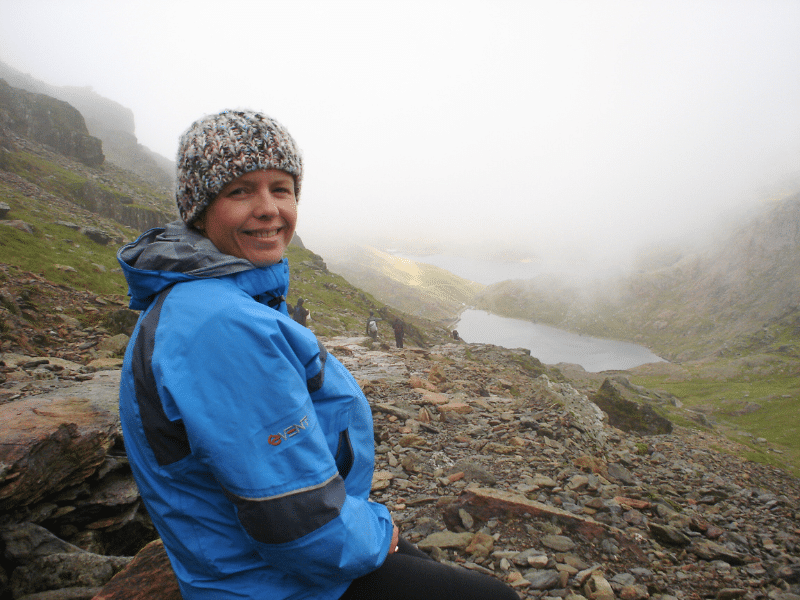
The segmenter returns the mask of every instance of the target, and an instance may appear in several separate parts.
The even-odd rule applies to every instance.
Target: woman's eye
[[[241,195],[245,193],[246,192],[245,188],[241,187],[237,187],[239,188],[234,188],[228,192],[227,196],[232,196]]]

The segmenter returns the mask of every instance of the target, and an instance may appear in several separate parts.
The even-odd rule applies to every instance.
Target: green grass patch
[[[45,225],[39,224],[32,235],[7,226],[0,227],[0,254],[5,262],[16,265],[22,270],[40,274],[53,283],[65,285],[82,290],[90,290],[99,294],[125,294],[127,288],[115,257],[116,248],[99,245],[79,233],[57,225]]]
[[[116,244],[102,245],[93,241],[78,231],[56,223],[44,202],[23,196],[14,190],[0,186],[0,198],[11,206],[13,218],[23,221],[33,227],[33,233],[28,233],[7,225],[0,225],[0,255],[5,263],[14,265],[24,271],[40,274],[54,283],[100,294],[126,294],[127,288],[116,260]],[[109,233],[133,235],[132,231],[115,224]]]
[[[695,377],[681,382],[670,381],[668,377],[633,377],[634,383],[652,389],[663,389],[677,396],[686,408],[700,410],[733,439],[752,448],[743,457],[759,462],[787,469],[796,475],[800,474],[800,379],[797,375],[795,365],[780,358],[766,374],[759,375],[756,370],[740,367],[735,375],[730,371],[738,364],[720,360],[717,370],[707,363],[697,370]],[[669,418],[679,424],[679,410],[668,410]],[[754,442],[757,437],[767,440],[767,444]],[[746,432],[749,436],[737,435],[731,432]]]
[[[85,184],[87,179],[73,172],[63,168],[39,156],[25,152],[5,152],[0,163],[0,168],[13,172],[53,194],[64,197],[70,197],[74,189]]]
[[[160,217],[166,217],[174,213],[174,200],[171,192],[153,187],[130,172],[108,165],[92,169],[93,177],[87,177],[67,169],[41,156],[26,152],[6,152],[0,155],[0,168],[12,172],[49,193],[68,200],[90,211],[101,213],[98,207],[113,205],[126,205],[125,210],[146,211],[155,213]]]

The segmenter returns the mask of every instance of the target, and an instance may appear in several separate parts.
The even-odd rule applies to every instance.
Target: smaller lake
[[[586,371],[593,372],[608,370],[625,370],[650,362],[666,362],[643,346],[631,343],[597,338],[576,334],[545,325],[522,320],[503,317],[481,310],[468,309],[462,313],[459,321],[454,327],[465,342],[486,343],[511,348],[526,348],[531,351],[531,355],[545,364],[551,365],[563,362],[581,365]]]

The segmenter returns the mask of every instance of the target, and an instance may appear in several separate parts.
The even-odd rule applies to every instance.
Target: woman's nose
[[[254,209],[254,215],[257,217],[270,217],[278,214],[277,204],[275,199],[269,191],[270,190],[263,190],[258,193],[256,199]]]

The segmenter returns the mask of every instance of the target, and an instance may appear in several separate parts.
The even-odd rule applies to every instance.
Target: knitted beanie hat
[[[278,169],[291,174],[295,181],[295,197],[299,198],[303,172],[302,154],[287,130],[279,123],[266,115],[252,111],[242,110],[238,111],[226,111],[197,120],[180,138],[177,160],[177,180],[176,199],[181,218],[187,225],[191,225],[227,184],[244,174],[257,170]]]

